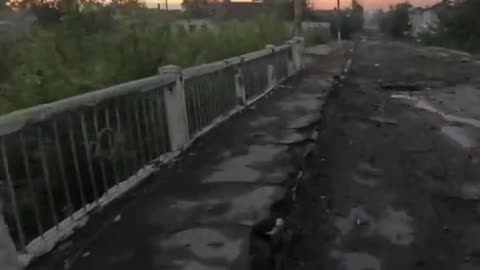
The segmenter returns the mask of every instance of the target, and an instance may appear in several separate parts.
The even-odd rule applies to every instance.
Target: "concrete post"
[[[303,69],[303,61],[302,59],[304,47],[304,41],[303,37],[295,37],[293,40],[289,41],[288,40],[288,44],[292,46],[292,53],[293,69],[293,73],[296,73]]]
[[[285,43],[290,47],[289,58],[287,64],[287,72],[289,77],[295,74],[294,61],[295,56],[293,55],[295,54],[294,49],[294,43],[296,43],[292,40],[289,40]]]
[[[267,75],[268,89],[269,89],[275,86],[276,84],[275,68],[273,63],[270,63],[267,67]],[[270,49],[272,54],[275,54],[275,46],[270,44],[265,46],[266,49]]]
[[[172,65],[159,67],[159,75],[165,75],[176,76],[176,83],[172,88],[164,91],[164,98],[166,113],[167,123],[169,135],[171,151],[176,151],[181,149],[189,141],[189,132],[184,87],[182,71],[180,67]]]
[[[304,65],[303,56],[305,45],[305,41],[304,37],[296,37],[295,40],[297,41],[298,51],[298,60],[300,64],[299,66],[302,71],[304,69]]]
[[[242,71],[241,66],[243,63],[243,59],[241,59],[240,64],[236,67],[235,74],[235,88],[237,100],[238,104],[242,106],[246,104],[246,96],[244,79]]]

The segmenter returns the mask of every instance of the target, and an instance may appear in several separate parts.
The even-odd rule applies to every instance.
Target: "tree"
[[[294,16],[294,0],[264,0],[263,2],[267,10],[271,10],[281,17],[289,20],[293,20]],[[311,0],[301,0],[302,16],[303,19],[312,19],[313,15],[312,10],[313,8]]]
[[[363,29],[364,19],[364,8],[357,0],[353,0],[350,8],[342,9],[340,11],[340,18],[341,26],[340,24],[341,33],[343,38],[350,38],[353,34],[358,32]],[[332,34],[336,34],[338,25],[337,19],[336,15],[329,19],[331,20],[331,30]]]
[[[449,1],[444,2],[438,9],[437,14],[438,14],[439,22],[432,32],[420,34],[420,39],[429,45],[437,45],[456,48],[469,51],[476,52],[480,51],[480,16],[477,15],[480,13],[480,0],[466,0],[454,4]]]
[[[193,17],[204,17],[209,16],[210,11],[208,7],[208,6],[212,4],[212,2],[208,0],[183,0],[182,5],[181,3],[182,6],[189,15]]]
[[[404,37],[406,33],[409,33],[411,29],[409,17],[409,12],[412,7],[411,3],[406,2],[400,3],[390,7],[390,9],[386,12],[384,14],[380,22],[380,27],[382,31],[395,37]]]
[[[380,25],[385,15],[385,12],[381,9],[379,9],[374,12],[371,18],[371,22],[375,24],[376,25]]]
[[[352,0],[352,8],[350,18],[350,24],[351,22],[353,32],[355,32],[359,31],[363,28],[364,22],[364,9],[362,5],[356,0]]]

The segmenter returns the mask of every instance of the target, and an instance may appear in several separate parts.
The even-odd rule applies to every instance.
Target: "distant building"
[[[431,8],[426,9],[422,8],[414,8],[410,13],[411,36],[416,37],[420,34],[424,32],[430,32],[438,25],[439,21],[438,15],[436,10]]]
[[[326,36],[326,40],[330,38],[330,33],[331,23],[329,22],[308,21],[302,21],[302,26],[301,24],[302,30],[303,31],[316,31]]]
[[[430,32],[434,30],[438,25],[440,21],[438,15],[441,10],[449,7],[459,2],[459,0],[451,1],[446,0],[427,8],[415,8],[411,10],[409,15],[410,19],[411,31],[411,36],[416,37],[420,34],[424,32]]]

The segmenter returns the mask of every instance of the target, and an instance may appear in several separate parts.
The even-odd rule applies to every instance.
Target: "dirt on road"
[[[330,97],[319,132],[319,137],[314,158],[310,162],[299,191],[298,200],[289,219],[300,232],[300,236],[291,253],[289,269],[381,270],[429,269],[433,270],[480,269],[480,121],[480,62],[469,55],[440,49],[420,47],[398,42],[388,42],[365,39],[358,42],[354,54],[351,70],[342,86]]]

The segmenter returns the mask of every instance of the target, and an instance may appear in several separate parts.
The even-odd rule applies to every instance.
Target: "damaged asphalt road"
[[[104,270],[108,269],[125,270],[137,269],[208,270],[236,270],[251,269],[272,270],[271,245],[258,245],[266,249],[253,250],[254,235],[258,232],[265,238],[276,238],[278,234],[273,232],[278,220],[283,219],[287,212],[286,202],[291,198],[291,185],[296,183],[295,177],[302,166],[305,155],[319,136],[314,128],[320,120],[320,113],[335,82],[333,78],[341,73],[349,55],[340,47],[331,48],[327,45],[320,45],[310,49],[305,57],[307,70],[303,75],[290,79],[220,125],[198,140],[174,162],[160,166],[157,172],[143,183],[91,216],[88,222],[71,237],[62,242],[49,254],[33,262],[28,269],[33,270]],[[352,44],[346,42],[345,49]]]
[[[480,62],[469,56],[441,49],[418,47],[404,43],[367,40],[357,43],[351,69],[343,84],[328,101],[324,114],[313,159],[309,163],[303,180],[298,190],[298,200],[289,219],[301,233],[291,253],[288,269],[389,270],[421,269],[442,270],[461,270],[480,269],[480,153],[478,148],[480,139]],[[401,89],[403,85],[419,87],[419,89]],[[396,87],[382,88],[382,84]]]

